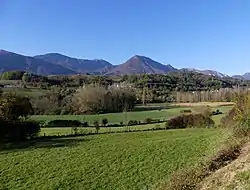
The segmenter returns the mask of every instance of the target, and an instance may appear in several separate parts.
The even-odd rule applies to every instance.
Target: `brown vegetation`
[[[118,112],[122,112],[124,110],[129,111],[127,110],[131,110],[134,107],[135,103],[135,95],[132,90],[125,88],[113,88],[107,89],[103,87],[99,86],[94,87],[92,86],[86,86],[79,88],[77,92],[73,95],[72,100],[72,107],[74,111],[75,114],[96,113]]]

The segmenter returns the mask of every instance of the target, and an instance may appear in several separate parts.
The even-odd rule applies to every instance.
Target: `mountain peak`
[[[139,55],[135,55],[131,58],[134,59],[150,59],[150,58],[145,56]]]
[[[174,68],[170,65],[165,65],[151,59],[151,58],[139,55],[136,55],[132,57],[124,63],[112,69],[108,74],[111,75],[117,74],[121,75],[126,74],[164,74],[170,72],[178,70]]]
[[[7,50],[0,49],[0,54],[12,54],[10,52],[6,51]]]

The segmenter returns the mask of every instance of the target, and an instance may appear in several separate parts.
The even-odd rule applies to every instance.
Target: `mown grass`
[[[18,149],[12,149],[1,152],[0,157],[0,189],[95,189],[146,189],[167,181],[172,173],[181,168],[187,168],[194,166],[200,162],[207,156],[215,153],[219,144],[227,137],[227,132],[222,129],[177,129],[179,130],[157,131],[151,132],[129,133],[112,134],[89,136],[74,138],[64,138],[46,139],[34,143],[19,144]]]
[[[126,123],[126,121],[133,120],[143,121],[147,118],[158,119],[168,119],[174,116],[182,114],[180,112],[180,111],[185,109],[189,109],[193,110],[195,108],[185,108],[181,107],[179,108],[175,108],[159,110],[147,111],[130,112],[116,113],[101,114],[95,115],[35,115],[31,117],[32,120],[47,121],[49,121],[58,119],[67,120],[71,120],[88,121],[90,125],[91,124],[96,120],[100,121],[101,119],[106,118],[108,119],[110,125],[111,124],[118,124],[122,121],[124,123]],[[220,107],[216,107],[211,110],[214,110],[218,109],[224,113],[228,111],[233,107],[231,106],[224,106]]]

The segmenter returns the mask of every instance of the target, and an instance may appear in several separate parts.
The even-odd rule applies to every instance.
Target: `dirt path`
[[[250,143],[247,143],[242,149],[239,157],[228,165],[220,169],[207,178],[203,181],[198,189],[203,190],[224,190],[233,189],[242,190],[247,188],[243,186],[245,185],[240,183],[243,183],[239,181],[236,176],[239,172],[250,171]]]

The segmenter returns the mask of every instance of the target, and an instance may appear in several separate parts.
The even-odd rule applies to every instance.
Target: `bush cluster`
[[[131,120],[128,122],[128,126],[137,125],[140,123],[136,120]]]
[[[190,110],[181,110],[180,113],[192,113],[192,111]]]
[[[85,126],[88,125],[86,122],[82,123],[80,121],[76,120],[51,120],[53,121],[49,121],[46,126],[47,127],[78,127],[83,126],[83,123]]]
[[[28,98],[15,95],[16,94],[7,94],[7,95],[0,97],[0,141],[3,142],[16,141],[33,138],[38,135],[39,131],[40,131],[40,127],[39,123],[30,121],[27,121],[27,119],[28,115],[32,113],[33,109],[30,102]]]
[[[151,118],[146,118],[144,121],[144,123],[148,124],[153,122],[153,119]]]
[[[198,114],[187,114],[189,115],[184,114],[179,116],[174,117],[170,119],[166,122],[166,128],[169,129],[187,128],[192,127],[212,127],[210,126],[214,125],[214,121],[210,118],[207,117],[200,113],[196,113]]]
[[[223,114],[218,108],[216,111],[212,111],[212,113],[210,114],[214,115],[218,115]]]
[[[0,131],[0,136],[1,142],[18,141],[27,139],[31,139],[37,136],[40,131],[40,127],[38,123],[34,122],[27,122],[29,121],[23,122],[19,121],[13,122],[12,121],[0,120],[0,126],[1,124]]]

